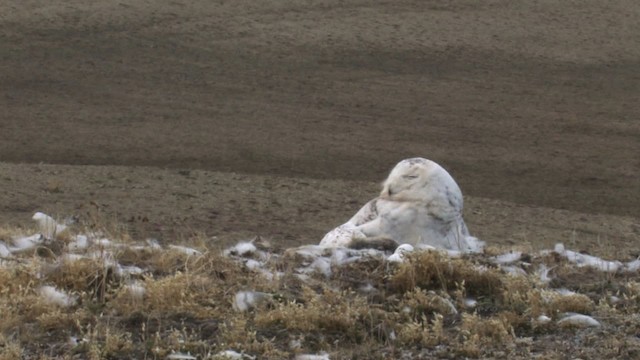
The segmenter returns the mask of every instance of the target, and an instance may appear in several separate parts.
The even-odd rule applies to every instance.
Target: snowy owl
[[[466,252],[482,252],[482,242],[470,235],[462,217],[463,199],[460,188],[447,171],[435,162],[422,158],[413,158],[400,161],[393,169],[384,183],[380,196],[370,201],[353,216],[349,221],[326,234],[319,245],[329,247],[350,246],[354,243],[370,242],[375,243],[381,239],[391,239],[400,244],[408,244],[421,248],[427,247]]]

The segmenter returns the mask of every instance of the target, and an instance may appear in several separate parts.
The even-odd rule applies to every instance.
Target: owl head
[[[394,167],[383,184],[383,188],[380,197],[385,199],[397,201],[429,201],[435,197],[446,196],[450,194],[461,194],[458,186],[446,170],[436,163],[430,160],[422,158],[412,158],[403,160]]]

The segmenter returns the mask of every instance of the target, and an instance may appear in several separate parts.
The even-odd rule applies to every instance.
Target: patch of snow
[[[63,255],[62,255],[60,259],[64,262],[73,262],[88,258],[86,256],[79,254],[68,253]]]
[[[536,318],[536,322],[543,324],[547,323],[551,321],[551,318],[543,314],[544,315],[541,315]]]
[[[565,249],[564,245],[559,243],[555,245],[554,251],[558,254],[565,257],[569,261],[575,263],[579,267],[588,266],[606,272],[616,272],[625,266],[619,261],[610,261],[604,260],[598,257],[585,254]]]
[[[107,238],[101,238],[93,241],[93,244],[100,247],[123,247],[123,245],[121,244],[114,243],[114,242]]]
[[[2,257],[7,258],[12,256],[11,252],[4,242],[0,242],[0,257]]]
[[[171,354],[169,354],[166,358],[166,359],[175,360],[196,360],[197,358],[193,356],[188,353],[187,354],[179,352],[175,352]]]
[[[80,345],[89,341],[87,340],[89,339],[80,337],[73,336],[69,336],[68,340],[68,344],[73,347]]]
[[[463,249],[464,252],[469,253],[476,254],[480,254],[484,252],[485,242],[473,236],[465,236],[466,244],[467,244],[466,249]]]
[[[513,251],[500,255],[492,257],[489,259],[494,263],[500,265],[504,265],[513,263],[521,259],[522,255],[522,252],[518,251]]]
[[[43,243],[44,239],[44,236],[40,234],[35,234],[35,235],[24,237],[20,237],[12,239],[13,246],[8,249],[13,253],[20,252],[32,249]]]
[[[511,276],[525,276],[528,274],[523,269],[517,266],[513,266],[503,265],[499,267],[506,273]]]
[[[189,247],[178,245],[169,245],[169,248],[178,252],[184,253],[185,254],[189,256],[199,256],[203,253],[195,249]]]
[[[143,269],[137,266],[126,266],[118,264],[116,264],[115,267],[115,273],[117,276],[124,277],[134,275],[140,275],[144,273]]]
[[[162,248],[158,240],[150,238],[146,240],[148,247],[154,250],[162,250]]]
[[[262,302],[271,298],[272,298],[271,294],[261,292],[249,291],[241,291],[235,294],[233,305],[234,310],[240,312],[244,312],[249,310],[255,307]]]
[[[242,257],[251,255],[257,251],[257,247],[251,242],[240,242],[235,245],[225,250],[224,253],[225,256],[233,255],[238,256],[242,256]]]
[[[141,299],[143,298],[146,291],[146,289],[141,283],[135,282],[137,283],[133,283],[125,285],[125,289],[130,296],[135,299]]]
[[[631,261],[624,264],[624,270],[630,272],[635,272],[639,270],[640,270],[640,259],[636,259],[636,260]]]
[[[66,225],[58,224],[53,218],[48,215],[41,212],[36,212],[31,219],[35,220],[38,225],[42,235],[48,239],[53,239],[56,235],[61,233],[67,229]]]
[[[75,251],[85,249],[89,247],[89,240],[87,236],[85,235],[76,235],[72,241],[68,244],[68,249],[72,251]]]
[[[464,252],[456,250],[446,250],[446,254],[451,258],[461,258],[464,253]]]
[[[115,267],[119,264],[114,260],[114,256],[112,252],[105,250],[97,250],[91,252],[86,255],[89,258],[94,260],[101,261],[105,267],[109,267],[113,266]]]
[[[550,282],[552,279],[549,275],[549,273],[552,268],[547,267],[545,264],[541,264],[536,272],[538,278],[542,284],[546,284]]]
[[[245,354],[239,353],[235,351],[231,350],[226,350],[218,353],[213,356],[212,359],[225,360],[253,360],[257,357]]]
[[[472,309],[476,307],[477,305],[477,301],[474,299],[471,298],[467,298],[464,300],[464,304],[465,308],[470,309]]]
[[[403,244],[399,246],[398,246],[392,255],[391,255],[385,259],[389,262],[398,263],[404,262],[406,257],[406,254],[410,253],[414,251],[414,247],[410,244]]]
[[[561,296],[569,296],[574,295],[577,293],[575,292],[565,288],[559,288],[554,290]]]
[[[565,326],[590,327],[599,327],[602,325],[597,320],[590,316],[586,315],[573,313],[569,313],[568,315],[557,321],[558,325]]]
[[[52,286],[43,286],[39,288],[39,293],[42,298],[47,302],[54,305],[62,307],[69,307],[75,305],[76,299],[70,296],[63,291],[59,290]]]
[[[300,354],[296,355],[294,359],[297,360],[330,360],[329,354],[325,353],[321,353],[319,354]]]
[[[359,291],[363,293],[370,293],[377,292],[377,290],[371,283],[367,283],[359,287]]]
[[[261,269],[264,267],[264,263],[261,262],[253,259],[249,259],[245,262],[245,266],[249,269],[252,270],[256,270]]]
[[[330,277],[332,273],[330,261],[325,258],[319,257],[312,262],[309,266],[297,269],[298,272],[305,274],[316,272],[323,274],[326,278]]]
[[[458,314],[458,312],[455,306],[450,300],[446,298],[441,296],[437,296],[441,303],[443,303],[448,309],[448,315],[454,315]]]
[[[300,339],[293,339],[289,341],[289,348],[292,350],[296,350],[301,349],[302,345],[302,343]]]

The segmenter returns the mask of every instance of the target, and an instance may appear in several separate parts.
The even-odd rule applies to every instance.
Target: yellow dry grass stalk
[[[0,314],[2,314],[2,321],[0,321],[0,331],[3,332],[13,329],[18,328],[25,322],[36,320],[40,315],[52,309],[45,304],[36,293],[36,277],[37,273],[34,266],[28,265],[18,265],[14,267],[6,268],[0,267]]]
[[[631,301],[635,301],[640,303],[640,282],[636,281],[629,281],[625,283],[625,298],[626,298]]]
[[[18,237],[24,234],[25,230],[14,226],[4,226],[0,227],[0,241],[4,241],[6,243],[11,243],[11,241],[14,237]]]
[[[515,338],[512,327],[507,316],[500,314],[486,318],[482,317],[477,314],[463,314],[460,330],[462,344],[460,344],[459,348],[461,355],[472,357],[477,357],[483,353],[483,349],[502,347],[506,344],[511,344]]]
[[[243,313],[229,319],[222,325],[220,337],[221,341],[220,346],[222,348],[234,349],[245,353],[254,354],[261,354],[264,358],[277,359],[290,357],[290,353],[284,349],[279,349],[274,343],[271,338],[263,336],[258,336],[256,328],[247,316]]]
[[[403,346],[432,347],[437,345],[443,342],[445,338],[443,319],[443,316],[439,314],[434,314],[431,320],[428,320],[427,316],[423,314],[420,318],[398,324],[397,339],[399,344]]]
[[[532,309],[532,305],[537,304],[534,302],[538,291],[534,281],[528,277],[514,277],[504,276],[503,281],[504,286],[500,294],[495,294],[500,297],[504,306],[509,309],[523,314],[526,311],[533,311],[537,313],[542,311],[538,309]]]
[[[629,332],[640,326],[640,322],[635,315],[640,309],[640,285],[637,274],[594,274],[592,270],[569,265],[563,260],[553,259],[555,281],[561,286],[577,291],[587,289],[584,294],[560,295],[541,283],[530,267],[528,276],[510,276],[479,255],[452,259],[442,253],[429,251],[410,254],[407,262],[395,266],[375,258],[334,268],[332,276],[314,275],[305,283],[294,272],[302,260],[284,256],[269,269],[283,271],[284,275],[271,281],[206,245],[204,236],[186,240],[204,254],[200,256],[190,256],[176,250],[124,247],[113,250],[112,259],[123,265],[135,265],[147,270],[143,276],[118,276],[110,262],[102,258],[60,261],[65,246],[46,244],[42,250],[16,256],[9,266],[0,267],[0,360],[25,356],[44,359],[77,357],[91,359],[138,357],[164,358],[173,351],[191,352],[200,356],[230,349],[268,359],[290,358],[300,352],[328,351],[343,357],[378,358],[398,357],[400,353],[389,350],[446,351],[447,357],[491,357],[495,350],[510,352],[518,338],[539,334],[563,336],[567,333],[554,323],[565,311],[599,316]],[[246,312],[234,311],[232,305],[236,292],[243,290],[269,293],[271,299]],[[75,305],[67,307],[52,306],[38,294],[41,285],[50,285],[79,298]],[[126,243],[132,240],[117,226],[113,226],[109,236],[115,242]],[[38,354],[44,344],[51,344],[56,350],[47,355]],[[544,314],[553,319],[545,325],[535,324],[535,319]],[[87,340],[76,345],[67,344],[70,334]],[[465,309],[465,301],[469,296],[477,301],[477,306]],[[144,289],[144,294],[130,292],[133,281]],[[14,236],[13,230],[3,229],[0,236]],[[504,253],[501,248],[488,249],[492,255]],[[619,297],[616,302],[606,300],[611,294]],[[619,346],[634,349],[620,339]],[[382,350],[391,352],[376,355]]]
[[[407,309],[410,311],[413,318],[420,318],[425,315],[430,316],[434,314],[453,315],[458,311],[453,307],[453,302],[447,298],[450,296],[446,293],[439,294],[433,291],[429,291],[415,287],[415,289],[404,294],[404,299],[401,303],[402,309]]]
[[[573,294],[567,295],[556,296],[551,300],[547,306],[548,310],[547,314],[553,315],[571,312],[583,314],[591,314],[595,307],[595,305],[591,299],[585,295],[581,294]]]
[[[227,258],[211,253],[206,253],[201,258],[189,257],[183,254],[171,252],[165,254],[159,252],[149,259],[148,265],[158,273],[158,277],[148,276],[140,284],[146,289],[142,300],[129,295],[125,287],[120,288],[108,304],[108,308],[119,314],[123,314],[140,311],[150,316],[162,316],[170,313],[187,312],[198,318],[203,318],[230,311],[230,298],[233,290],[245,282],[249,274],[236,263],[231,261]]]
[[[453,259],[438,251],[424,251],[410,254],[407,261],[401,264],[390,280],[392,287],[401,292],[406,292],[418,287],[425,289],[440,290],[447,292],[459,288],[460,284],[465,283],[464,289],[467,294],[473,296],[492,296],[503,288],[503,276],[497,269],[480,266],[464,259]]]
[[[62,261],[58,264],[47,268],[43,267],[44,278],[45,282],[67,290],[73,292],[86,292],[96,296],[102,300],[105,293],[110,285],[118,282],[113,272],[112,266],[108,264],[101,258],[95,259],[84,259],[69,261]]]
[[[369,312],[369,307],[365,298],[351,292],[339,292],[326,287],[319,293],[306,286],[303,289],[300,301],[290,301],[278,304],[273,308],[256,314],[255,321],[257,327],[286,329],[293,332],[314,333],[329,335],[333,334],[337,336],[352,340],[361,336],[363,322]]]
[[[203,299],[206,293],[206,289],[215,289],[216,284],[206,277],[196,274],[178,272],[165,278],[157,279],[147,279],[144,283],[146,290],[144,297],[144,302],[138,303],[143,307],[137,310],[141,310],[146,313],[159,316],[171,312],[188,312],[198,317],[205,317],[212,314],[209,308],[207,299]]]
[[[10,360],[21,359],[23,355],[23,350],[20,342],[15,340],[16,339],[11,339],[7,337],[2,333],[0,333],[0,360]]]

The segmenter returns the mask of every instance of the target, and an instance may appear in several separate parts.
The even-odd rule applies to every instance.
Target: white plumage
[[[435,162],[422,158],[404,159],[396,165],[384,182],[381,194],[361,208],[349,221],[326,234],[319,245],[328,247],[349,246],[354,239],[375,241],[377,239],[392,239],[401,244],[410,244],[419,248],[431,246],[441,249],[469,252],[481,252],[483,243],[474,237],[470,236],[462,217],[463,199],[460,188],[448,172]]]
[[[61,233],[67,229],[66,225],[59,224],[51,217],[41,212],[37,212],[33,215],[32,219],[36,221],[39,227],[41,232],[44,237],[51,240],[57,235]]]

